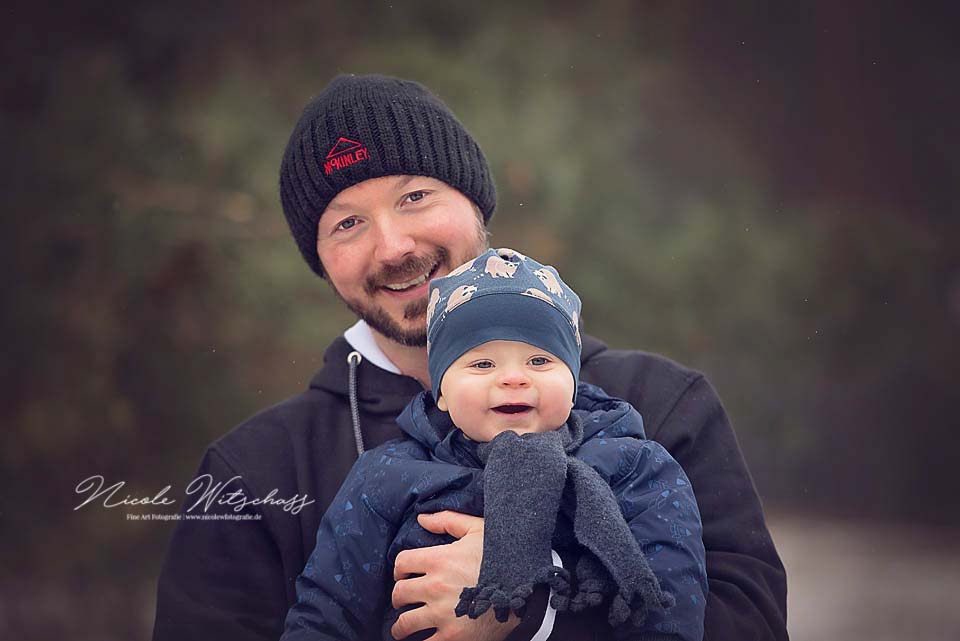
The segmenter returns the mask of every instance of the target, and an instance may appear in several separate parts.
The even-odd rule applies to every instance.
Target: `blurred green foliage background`
[[[479,141],[494,168],[500,197],[491,240],[553,263],[583,298],[585,327],[614,346],[654,350],[706,372],[726,402],[764,502],[770,510],[956,522],[956,386],[960,378],[960,220],[958,213],[956,38],[948,33],[948,16],[931,5],[903,9],[872,3],[771,3],[559,2],[360,2],[79,3],[65,8],[26,3],[8,10],[2,47],[4,227],[0,247],[4,284],[0,526],[3,537],[0,624],[18,639],[43,638],[70,625],[74,639],[143,638],[152,622],[152,590],[172,524],[126,521],[124,509],[77,509],[76,484],[94,473],[127,484],[120,494],[151,495],[167,484],[176,492],[191,479],[205,445],[259,409],[300,391],[321,363],[323,347],[353,320],[301,260],[285,226],[277,194],[278,159],[302,107],[338,72],[389,73],[422,81],[443,98]]]

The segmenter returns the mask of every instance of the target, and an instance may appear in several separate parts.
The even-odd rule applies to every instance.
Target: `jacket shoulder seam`
[[[666,409],[657,423],[650,425],[648,439],[659,432],[660,428],[673,413],[683,397],[689,392],[692,387],[705,379],[704,373],[686,368],[675,364],[672,368],[684,381],[684,385],[678,389],[674,397],[663,405]],[[609,361],[621,360],[617,354],[606,350],[589,359],[584,365],[604,360]],[[643,352],[631,352],[638,355],[643,355]]]
[[[673,414],[680,402],[690,391],[694,386],[705,379],[703,373],[698,373],[689,377],[684,388],[678,390],[675,396],[669,404],[667,404],[668,408],[663,414],[662,418],[658,422],[651,430],[654,433],[659,433],[660,427],[668,421],[669,417]]]
[[[219,442],[215,442],[208,449],[211,455],[217,457],[223,465],[227,468],[229,472],[239,477],[238,482],[248,490],[254,491],[244,475],[238,472],[239,465],[239,461],[230,455],[220,446]]]

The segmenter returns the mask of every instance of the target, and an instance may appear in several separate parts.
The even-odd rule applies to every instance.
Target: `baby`
[[[375,637],[378,624],[385,640],[398,613],[390,607],[393,563],[399,551],[451,542],[450,537],[432,534],[418,525],[417,514],[451,510],[485,517],[483,555],[477,586],[465,586],[455,614],[475,618],[492,609],[498,621],[505,622],[511,613],[523,618],[534,593],[550,591],[550,605],[564,616],[604,607],[612,639],[645,636],[696,640],[702,638],[706,585],[700,518],[692,489],[682,469],[659,444],[645,439],[641,417],[630,405],[580,381],[579,299],[554,270],[510,249],[490,250],[431,283],[427,314],[428,362],[432,389],[416,396],[397,420],[406,436],[361,455],[320,523],[316,547],[297,582],[298,603],[289,610],[283,639],[358,639]],[[562,557],[573,571],[556,564]]]

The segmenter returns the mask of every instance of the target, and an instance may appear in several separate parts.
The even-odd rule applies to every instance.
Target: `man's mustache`
[[[440,247],[434,252],[426,256],[410,256],[401,263],[393,265],[384,265],[379,272],[368,277],[365,284],[366,293],[371,296],[381,287],[392,282],[400,282],[422,274],[437,264],[446,261],[449,254],[445,248]]]

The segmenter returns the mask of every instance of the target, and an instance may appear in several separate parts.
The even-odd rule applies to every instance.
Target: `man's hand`
[[[392,595],[392,603],[395,608],[418,603],[423,605],[403,613],[391,629],[394,639],[401,639],[420,630],[436,627],[436,632],[427,641],[502,641],[520,622],[512,613],[508,622],[501,624],[496,621],[492,609],[479,618],[456,617],[454,611],[463,588],[477,586],[483,550],[483,518],[450,511],[419,515],[418,522],[424,529],[437,534],[447,533],[459,540],[449,544],[402,551],[396,557],[394,572],[395,586]]]

